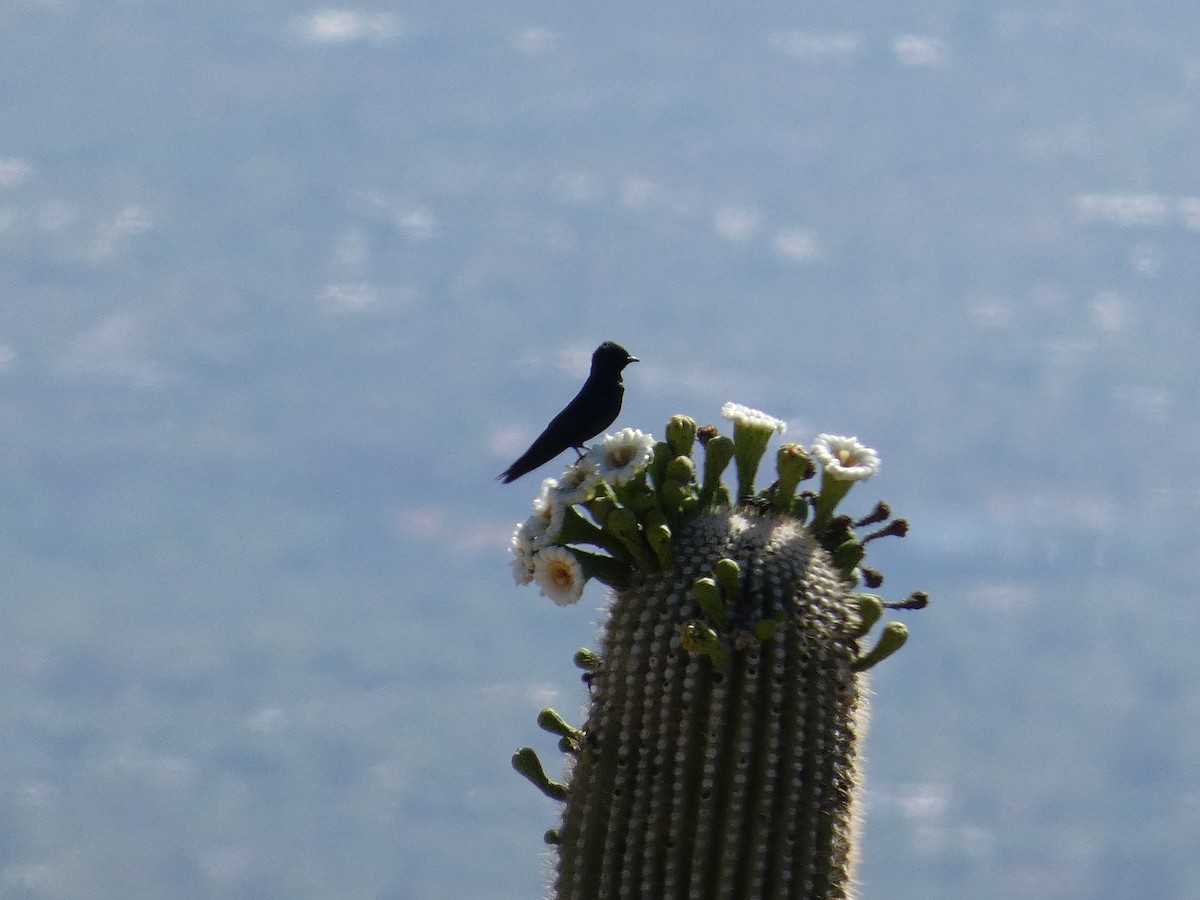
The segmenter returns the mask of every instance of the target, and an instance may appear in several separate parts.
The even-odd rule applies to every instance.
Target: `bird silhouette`
[[[580,391],[550,423],[526,451],[498,477],[505,483],[509,483],[549,461],[570,446],[579,452],[585,442],[605,430],[617,418],[622,405],[624,390],[622,371],[628,364],[639,360],[618,344],[608,340],[597,347],[592,356],[590,373]]]

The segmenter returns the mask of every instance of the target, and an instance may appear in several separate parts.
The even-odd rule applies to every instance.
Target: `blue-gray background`
[[[614,338],[639,355],[620,422],[657,433],[673,412],[712,422],[727,399],[786,418],[791,439],[854,433],[883,455],[883,473],[851,496],[860,511],[882,496],[913,523],[913,535],[878,549],[894,597],[924,587],[935,605],[909,616],[911,645],[877,670],[868,763],[864,898],[1195,898],[1200,895],[1200,609],[1196,603],[1200,234],[1200,5],[1051,0],[809,4],[470,3],[441,0],[341,8],[251,0],[6,0],[0,12],[0,896],[7,898],[322,898],[390,900],[539,897],[547,860],[539,844],[556,808],[509,770],[509,753],[526,742],[555,758],[533,718],[548,703],[573,716],[584,699],[569,655],[594,639],[600,590],[565,611],[510,581],[505,545],[537,487],[536,476],[505,488],[493,479],[577,387],[594,344]]]

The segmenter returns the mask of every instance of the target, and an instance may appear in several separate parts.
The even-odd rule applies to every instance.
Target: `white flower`
[[[566,468],[561,478],[558,487],[558,497],[565,506],[569,506],[587,501],[600,478],[596,463],[590,456],[585,456]]]
[[[540,486],[539,496],[534,502],[535,509],[541,504],[545,503],[549,497],[553,495],[558,486],[558,480],[551,478],[545,478]]]
[[[543,546],[551,542],[546,535],[546,519],[539,514],[535,513],[519,526],[522,532],[524,542],[535,552]]]
[[[649,464],[653,456],[654,438],[650,435],[634,429],[626,428],[613,435],[606,434],[598,447],[594,447],[589,451],[588,458],[593,458],[600,478],[612,484],[621,484],[628,481]]]
[[[534,579],[534,560],[537,549],[537,540],[526,526],[527,522],[517,525],[512,536],[510,548],[514,558],[511,564],[514,579],[518,585],[527,585]]]
[[[880,467],[880,459],[877,452],[859,443],[856,437],[850,437],[822,434],[817,437],[812,449],[812,454],[822,465],[826,474],[835,480],[850,481],[864,480],[876,474]]]
[[[572,605],[580,600],[585,583],[582,568],[576,556],[567,548],[551,546],[540,551],[535,555],[533,577],[537,582],[542,593],[560,606]]]
[[[739,404],[731,402],[726,402],[721,409],[721,416],[734,422],[735,426],[741,426],[754,429],[760,429],[783,434],[786,430],[786,423],[761,411]]]
[[[540,524],[538,535],[540,544],[550,543],[556,540],[563,524],[566,508],[558,488],[558,481],[552,478],[547,478],[543,482],[540,494],[533,504],[534,514],[533,518],[539,520]]]

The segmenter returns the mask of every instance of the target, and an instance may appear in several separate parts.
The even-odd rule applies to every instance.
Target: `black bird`
[[[498,477],[504,482],[509,483],[549,461],[570,447],[580,450],[585,442],[599,434],[615,421],[621,409],[624,391],[622,371],[628,364],[639,360],[618,344],[607,340],[593,352],[589,376],[576,396],[549,424],[524,454]]]

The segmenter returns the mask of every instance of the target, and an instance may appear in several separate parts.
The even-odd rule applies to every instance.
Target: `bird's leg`
[[[573,448],[577,454],[577,460],[583,458],[584,454],[582,449],[587,449],[580,446],[573,446]]]

